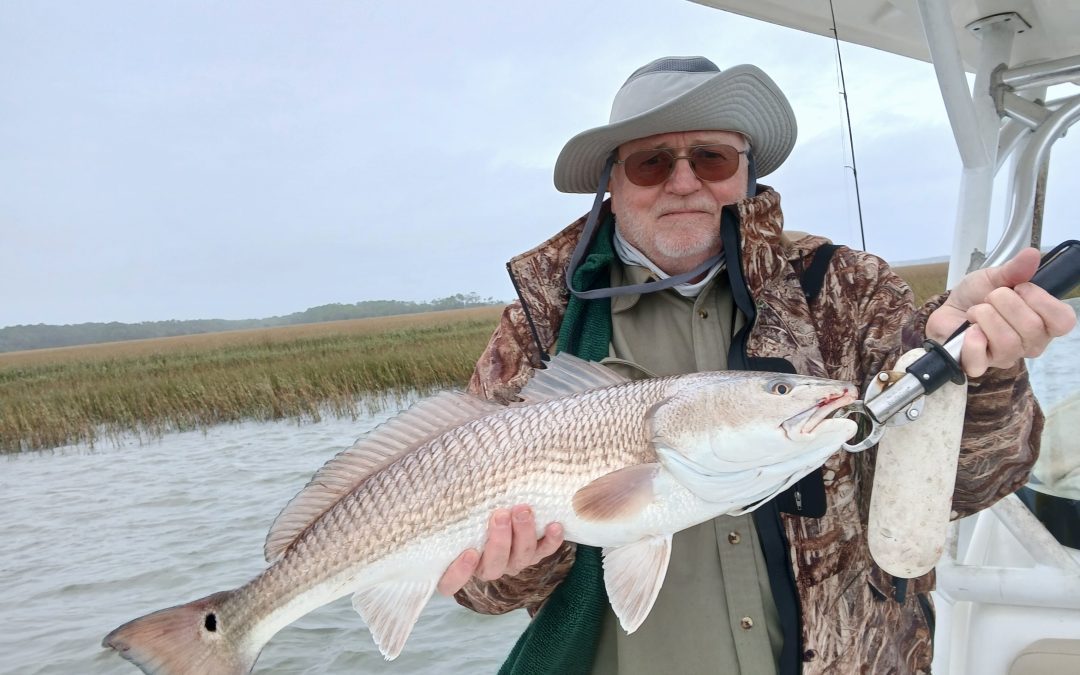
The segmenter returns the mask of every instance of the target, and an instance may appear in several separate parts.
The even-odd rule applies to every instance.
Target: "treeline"
[[[314,323],[504,304],[502,300],[470,294],[457,294],[428,302],[388,300],[363,301],[352,304],[334,303],[310,308],[301,312],[260,319],[228,320],[219,319],[197,320],[174,320],[132,323],[86,323],[71,325],[19,325],[0,329],[0,352],[5,352],[133,340]]]

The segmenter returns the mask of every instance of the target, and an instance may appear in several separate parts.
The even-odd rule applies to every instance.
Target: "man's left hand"
[[[968,377],[979,377],[989,368],[1009,368],[1021,358],[1040,356],[1051,340],[1069,332],[1076,324],[1076,316],[1072,308],[1029,281],[1038,268],[1040,257],[1038,250],[1029,247],[1001,266],[978,270],[965,276],[951,292],[946,302],[929,316],[926,327],[927,337],[943,343],[966,320],[973,324],[966,332],[961,353],[961,364]]]

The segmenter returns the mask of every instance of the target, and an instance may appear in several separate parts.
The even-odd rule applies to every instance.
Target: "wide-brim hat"
[[[622,143],[662,133],[702,130],[736,131],[748,137],[753,152],[757,176],[765,176],[778,168],[790,153],[796,141],[797,127],[794,114],[785,96],[769,76],[753,65],[737,65],[722,71],[705,57],[667,57],[651,62],[634,72],[615,95],[608,124],[579,133],[564,146],[555,165],[554,180],[557,190],[570,193],[595,193],[607,156]]]

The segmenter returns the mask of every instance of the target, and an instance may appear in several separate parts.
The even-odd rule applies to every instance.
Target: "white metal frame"
[[[952,525],[945,554],[937,565],[937,626],[935,644],[934,671],[952,675],[1006,675],[1011,665],[1002,655],[1015,655],[1035,641],[1046,638],[1077,639],[1077,627],[1080,623],[1080,553],[1061,546],[1015,495],[1010,495],[986,511]]]
[[[917,0],[917,8],[963,165],[963,169],[947,286],[951,287],[968,272],[979,267],[1001,264],[1029,243],[1038,171],[1048,159],[1053,143],[1080,119],[1080,93],[1048,105],[1016,93],[1045,95],[1045,87],[1080,78],[1080,55],[1010,68],[1014,35],[1031,27],[1021,15],[1011,12],[985,17],[966,26],[981,40],[973,90],[969,88],[948,4],[945,0]],[[1009,218],[1001,239],[988,254],[987,244],[994,179],[1005,157],[1016,152],[1008,190]]]

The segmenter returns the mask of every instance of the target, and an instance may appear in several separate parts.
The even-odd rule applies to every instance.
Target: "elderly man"
[[[916,310],[908,286],[879,258],[810,236],[784,232],[778,192],[756,181],[782,164],[794,145],[797,125],[787,100],[767,75],[746,64],[722,71],[704,57],[658,59],[633,73],[616,95],[609,124],[580,133],[565,146],[555,167],[555,185],[561,191],[597,194],[591,214],[508,264],[521,300],[508,307],[471,380],[472,392],[508,401],[553,351],[568,351],[638,377],[727,369],[780,370],[862,383],[928,337],[942,341],[967,318],[975,324],[965,342],[961,361],[972,382],[953,508],[961,516],[983,508],[1022,485],[1035,458],[1042,417],[1027,384],[1022,357],[1039,355],[1051,338],[1069,332],[1075,320],[1072,309],[1027,282],[1037,266],[1038,253],[1029,249],[1001,268],[972,273],[951,292]],[[440,580],[440,590],[479,612],[498,613],[525,606],[536,615],[504,667],[504,672],[735,673],[901,673],[929,671],[932,638],[931,575],[910,581],[903,593],[871,560],[866,543],[866,515],[874,454],[837,453],[818,471],[751,515],[719,518],[675,535],[666,580],[648,619],[633,636],[622,632],[605,600],[598,550],[563,543],[558,523],[547,524],[540,540],[528,504],[494,512],[485,549],[465,551]]]

